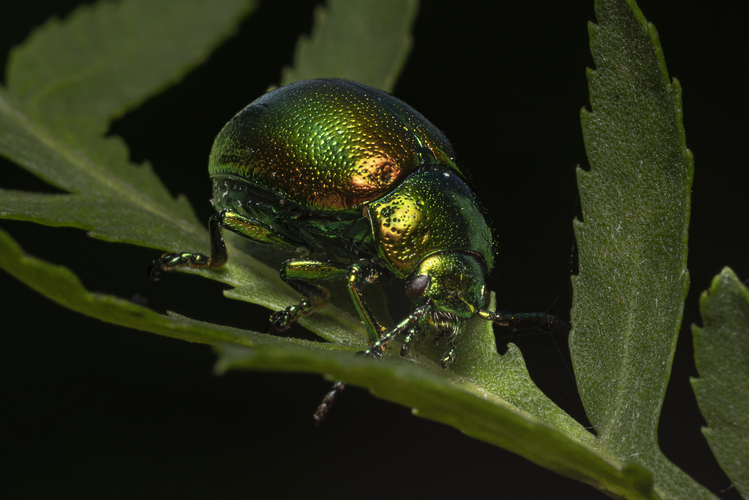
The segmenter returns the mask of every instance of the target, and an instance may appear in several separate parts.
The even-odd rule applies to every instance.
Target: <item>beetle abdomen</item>
[[[440,164],[459,172],[455,165],[452,146],[444,135],[413,108],[385,92],[353,82],[329,79],[298,82],[275,90],[256,100],[235,116],[219,133],[211,153],[209,169],[212,176],[229,174],[243,178],[301,206],[320,211],[343,211],[355,209],[366,202],[379,198],[404,179],[412,171],[423,164]]]

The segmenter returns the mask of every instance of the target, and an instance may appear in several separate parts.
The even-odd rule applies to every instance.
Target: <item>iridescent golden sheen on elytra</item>
[[[453,148],[443,134],[413,108],[381,91],[353,82],[332,79],[298,82],[275,90],[261,97],[232,118],[217,137],[209,162],[210,175],[233,174],[265,187],[280,197],[314,210],[335,211],[353,209],[365,202],[379,198],[404,178],[406,174],[424,163],[436,163],[455,169]],[[423,158],[424,147],[433,157]]]

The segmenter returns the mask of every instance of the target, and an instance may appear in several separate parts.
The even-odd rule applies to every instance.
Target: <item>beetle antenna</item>
[[[537,312],[529,313],[512,313],[504,311],[499,311],[495,312],[482,310],[478,314],[484,319],[493,322],[501,326],[510,327],[516,327],[520,324],[534,322],[538,324],[545,323],[552,327],[556,327],[569,326],[569,322],[565,321],[558,317],[550,314]]]

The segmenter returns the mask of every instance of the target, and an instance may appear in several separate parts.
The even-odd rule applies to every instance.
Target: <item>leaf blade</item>
[[[598,25],[591,25],[591,42],[598,69],[589,72],[593,113],[582,112],[583,126],[591,172],[577,171],[585,222],[575,224],[580,250],[580,273],[575,279],[574,331],[569,339],[586,409],[603,442],[622,455],[629,451],[614,444],[635,424],[647,434],[648,446],[654,445],[657,418],[669,373],[688,280],[686,269],[686,237],[692,169],[691,157],[683,142],[683,131],[677,110],[680,106],[678,85],[671,85],[664,76],[665,66],[653,44],[658,40],[632,1],[597,1]],[[658,386],[653,392],[642,383],[642,375],[651,373],[652,363],[638,368],[637,363],[646,349],[667,366],[652,373],[652,382]],[[632,419],[619,412],[633,404],[643,416]],[[616,394],[631,398],[627,403],[610,399]],[[656,312],[658,301],[669,315]],[[645,296],[639,284],[644,283],[651,295]],[[668,286],[657,288],[657,280],[663,280]],[[654,112],[658,119],[646,120]],[[672,204],[660,203],[664,198]]]
[[[197,322],[185,318],[169,317],[158,314],[149,309],[119,298],[108,295],[88,292],[73,273],[63,266],[54,265],[26,255],[6,231],[0,230],[0,267],[19,280],[46,297],[74,311],[114,324],[151,332],[177,339],[214,345],[223,342],[231,341],[241,345],[251,346],[272,341],[268,337],[283,342],[287,339],[226,327]]]
[[[12,51],[9,60],[7,74],[8,89],[16,96],[31,116],[45,123],[65,138],[67,132],[74,136],[86,135],[97,137],[104,134],[110,121],[172,84],[207,58],[208,54],[235,29],[239,20],[255,8],[254,2],[247,0],[222,0],[218,2],[187,1],[183,2],[150,2],[146,0],[129,0],[115,3],[103,2],[78,8],[64,22],[52,20],[33,33],[25,43]]]
[[[592,110],[580,112],[591,171],[577,170],[584,222],[575,221],[575,229],[579,250],[579,275],[573,278],[574,298],[570,347],[581,399],[600,439],[599,447],[621,460],[644,464],[654,475],[657,494],[670,498],[712,498],[710,494],[664,457],[657,445],[657,424],[670,373],[689,280],[686,264],[690,198],[694,159],[686,147],[681,108],[681,88],[676,80],[670,83],[656,29],[648,23],[633,0],[597,0],[596,5],[597,24],[589,24],[591,47],[597,70],[587,70]]]
[[[591,448],[551,426],[506,403],[501,404],[481,396],[464,386],[396,356],[381,362],[347,356],[335,356],[321,352],[312,360],[298,350],[273,348],[248,350],[237,346],[222,345],[217,348],[219,355],[217,370],[221,372],[232,369],[299,371],[326,374],[330,377],[368,388],[377,396],[413,408],[416,415],[453,426],[472,437],[505,448],[534,462],[571,478],[582,481],[610,494],[633,499],[656,499],[649,473],[640,466],[630,465],[621,468],[593,452]]]
[[[749,290],[738,279],[731,269],[725,268],[713,279],[710,289],[700,296],[700,308],[704,327],[692,326],[695,357],[699,378],[692,378],[691,382],[701,411],[708,425],[702,431],[719,463],[743,497],[749,497],[749,400],[746,396],[749,392]]]
[[[315,12],[315,24],[311,37],[304,36],[299,39],[295,56],[294,67],[283,68],[281,85],[307,79],[330,77],[349,79],[391,92],[399,74],[404,65],[412,45],[411,30],[418,8],[418,0],[359,0],[353,1],[331,0],[324,6],[318,7]]]

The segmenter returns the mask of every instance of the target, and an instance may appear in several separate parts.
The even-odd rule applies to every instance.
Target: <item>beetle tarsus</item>
[[[148,275],[151,280],[156,282],[161,280],[161,275],[164,270],[161,265],[160,261],[156,260],[152,262],[152,265],[148,269]]]
[[[270,316],[269,320],[271,324],[270,327],[270,331],[281,332],[288,330],[291,322],[290,315],[288,309],[278,311]]]
[[[200,268],[211,267],[212,263],[210,258],[204,254],[183,252],[181,253],[165,253],[158,259],[153,262],[148,271],[150,278],[154,281],[160,281],[161,273],[171,271],[180,266],[188,266],[192,268]]]
[[[337,396],[345,387],[345,381],[337,381],[332,387],[330,391],[326,394],[313,416],[315,421],[315,425],[319,425],[325,421],[336,400]],[[379,360],[383,355],[383,351],[382,347],[376,347],[372,346],[364,351],[359,351],[353,354],[357,357],[368,356]]]
[[[345,382],[341,381],[337,381],[323,399],[321,403],[318,407],[313,416],[315,421],[315,425],[319,425],[325,421],[329,412],[332,408],[338,395],[345,387]]]
[[[444,356],[440,359],[440,364],[443,369],[447,369],[451,365],[454,360],[456,356],[456,351],[455,346],[451,344],[450,348]]]
[[[296,321],[300,317],[306,316],[308,315],[317,308],[311,300],[307,299],[303,299],[300,303],[290,306],[283,310],[278,311],[270,316],[271,329],[272,331],[281,332],[288,330],[292,322]]]

